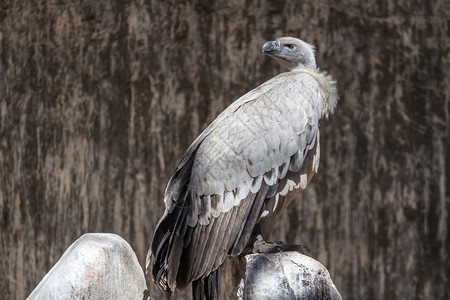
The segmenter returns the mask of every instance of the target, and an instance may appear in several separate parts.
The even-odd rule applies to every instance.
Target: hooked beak
[[[280,42],[278,41],[269,41],[265,42],[261,49],[261,52],[267,54],[269,54],[275,51],[280,50]]]

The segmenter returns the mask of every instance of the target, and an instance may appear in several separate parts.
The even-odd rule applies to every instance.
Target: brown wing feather
[[[285,177],[279,181],[276,193],[274,196],[267,200],[262,210],[268,212],[268,214],[258,220],[262,236],[266,241],[274,229],[277,218],[294,199],[296,193],[302,189],[301,187],[290,192],[285,196],[279,196],[277,201],[276,197],[285,187],[288,180],[294,181],[295,185],[299,185],[301,176],[306,174],[307,178],[307,184],[311,180],[315,173],[314,166],[314,162],[318,141],[313,148],[308,152],[301,168],[297,171],[288,171]]]
[[[202,225],[198,223],[193,230],[193,243],[185,250],[187,255],[182,257],[189,261],[194,264],[185,264],[182,266],[189,269],[187,283],[207,275],[221,265],[229,251],[237,241],[241,241],[238,246],[242,251],[249,237],[259,215],[260,210],[264,202],[266,190],[262,190],[261,193],[253,194],[249,194],[245,199],[241,200],[240,205],[234,206],[232,210],[217,217],[211,219],[209,225]],[[220,238],[220,242],[216,241]]]

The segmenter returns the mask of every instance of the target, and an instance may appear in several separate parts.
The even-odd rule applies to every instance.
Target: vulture
[[[191,282],[194,299],[218,299],[219,271],[227,256],[235,256],[267,251],[283,251],[278,243],[274,249],[267,241],[277,218],[292,200],[295,192],[304,189],[318,170],[320,154],[319,133],[319,120],[333,113],[338,100],[335,80],[328,74],[319,70],[316,65],[313,46],[297,38],[283,37],[263,44],[261,51],[289,70],[274,77],[239,98],[228,107],[203,131],[187,150],[169,181],[164,194],[165,211],[158,223],[146,261],[147,273],[169,298],[176,288],[183,290]]]

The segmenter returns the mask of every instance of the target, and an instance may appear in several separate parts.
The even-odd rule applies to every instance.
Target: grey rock
[[[246,300],[259,299],[304,299],[313,300],[318,299],[341,300],[342,298],[332,281],[328,270],[319,262],[309,257],[296,252],[278,252],[280,253],[262,254],[253,254],[245,256],[246,262],[245,275],[242,279],[237,290],[237,298]]]
[[[116,234],[94,233],[85,234],[73,243],[65,252],[60,259],[46,275],[27,299],[142,299],[146,287],[144,274],[133,250],[125,240]]]

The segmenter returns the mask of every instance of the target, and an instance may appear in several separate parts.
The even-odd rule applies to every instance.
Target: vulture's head
[[[292,69],[298,66],[302,66],[306,68],[316,69],[316,63],[314,55],[314,46],[303,41],[299,39],[291,37],[282,37],[273,41],[269,41],[265,42],[261,49],[262,53],[266,54],[272,57],[278,61],[282,66],[287,68]]]

